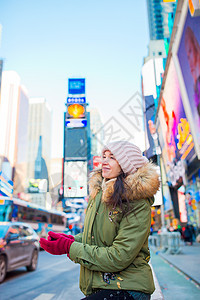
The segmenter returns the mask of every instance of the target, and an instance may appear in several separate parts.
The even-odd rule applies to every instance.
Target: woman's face
[[[104,152],[102,160],[102,176],[107,179],[110,179],[115,178],[122,172],[121,168],[119,164],[112,153],[108,150]]]

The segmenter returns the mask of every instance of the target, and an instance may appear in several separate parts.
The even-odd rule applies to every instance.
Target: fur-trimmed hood
[[[125,181],[126,185],[125,186],[125,192],[124,197],[128,198],[130,201],[144,199],[148,198],[152,198],[156,193],[159,190],[160,184],[159,176],[153,163],[149,162],[140,168],[133,174],[126,176]],[[112,179],[105,182],[102,176],[102,169],[97,169],[90,173],[89,186],[89,193],[92,198],[95,198],[98,192],[102,189],[103,192],[102,197],[102,201],[107,202],[110,197],[113,193],[114,189],[114,184],[117,179]]]

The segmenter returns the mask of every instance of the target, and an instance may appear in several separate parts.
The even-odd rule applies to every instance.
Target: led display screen
[[[71,94],[85,94],[85,79],[81,78],[82,79],[69,79],[68,82],[68,93]]]
[[[87,158],[87,127],[79,128],[66,128],[65,126],[65,158],[66,160],[75,159],[86,160]]]
[[[159,138],[161,145],[162,151],[162,155],[165,167],[167,174],[170,170],[175,170],[176,174],[172,175],[174,176],[173,181],[175,183],[179,176],[183,175],[184,162],[186,163],[190,162],[193,158],[195,153],[194,148],[194,144],[193,139],[190,128],[190,125],[186,117],[185,111],[183,105],[177,76],[173,60],[171,59],[164,90],[163,95],[159,109],[159,119],[160,123],[159,128]],[[177,169],[173,168],[177,164]]]
[[[177,54],[178,59],[185,86],[190,106],[192,115],[191,122],[193,122],[193,135],[195,134],[197,138],[198,144],[200,146],[200,17],[191,17],[190,12],[188,11],[181,38],[178,49]]]

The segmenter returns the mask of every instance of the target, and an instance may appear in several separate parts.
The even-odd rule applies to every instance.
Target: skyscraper
[[[174,2],[164,3],[163,0],[147,0],[148,19],[149,23],[149,28],[150,40],[158,40],[171,37],[170,36],[169,24],[170,20],[170,14],[175,14],[176,6],[176,2]]]
[[[4,71],[2,75],[2,85],[0,109],[0,137],[1,143],[0,143],[1,169],[3,172],[9,179],[14,180],[14,193],[16,194],[24,191],[25,185],[25,178],[27,162],[26,158],[27,150],[27,145],[28,133],[27,129],[28,125],[28,112],[29,108],[28,95],[26,88],[21,85],[21,81],[19,75],[14,71]]]
[[[38,171],[38,167],[41,161],[45,161],[45,165],[47,166],[48,174],[50,169],[51,149],[51,134],[52,114],[51,110],[48,104],[44,98],[31,98],[29,104],[29,113],[28,136],[28,157],[27,180],[27,185],[29,184],[29,180],[37,177],[41,179],[42,170]]]
[[[88,108],[88,110],[90,113],[90,121],[91,139],[91,152],[92,156],[101,155],[102,146],[103,144],[103,125],[99,111],[95,108]]]

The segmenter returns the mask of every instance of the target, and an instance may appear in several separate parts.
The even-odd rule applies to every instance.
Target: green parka
[[[125,217],[119,208],[113,209],[106,205],[106,201],[113,192],[115,179],[105,182],[101,175],[101,171],[96,171],[92,173],[89,183],[90,196],[86,213],[83,233],[79,234],[75,236],[75,241],[70,248],[70,259],[81,265],[80,276],[80,289],[86,295],[90,295],[94,289],[119,289],[140,291],[151,294],[155,290],[151,269],[148,263],[150,258],[148,243],[151,221],[151,206],[153,202],[153,197],[160,185],[158,175],[153,164],[148,163],[135,173],[127,176],[125,180],[129,188],[125,188],[125,195],[129,198],[131,212]]]

